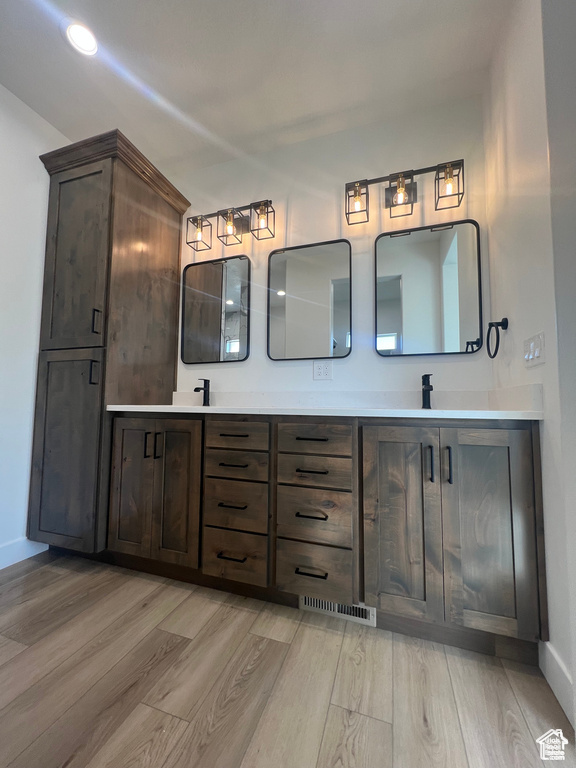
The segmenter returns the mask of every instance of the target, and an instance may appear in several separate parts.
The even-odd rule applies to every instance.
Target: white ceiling
[[[185,161],[189,170],[390,117],[394,112],[478,94],[512,0],[0,0],[0,82],[73,141],[118,127],[163,171]],[[68,16],[88,24],[96,35],[101,49],[95,57],[82,57],[65,42],[61,28]]]

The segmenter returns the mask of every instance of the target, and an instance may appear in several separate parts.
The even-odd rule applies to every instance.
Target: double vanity
[[[190,203],[117,130],[42,156],[51,179],[28,530],[31,539],[135,568],[296,606],[300,595],[343,610],[360,603],[376,608],[379,626],[485,651],[535,661],[538,639],[547,637],[537,412],[405,410],[363,407],[307,408],[173,405],[178,336],[181,216]],[[432,301],[411,278],[441,253],[445,269],[436,275],[446,297],[458,285],[459,305],[452,299],[436,310],[433,335],[420,341],[432,354],[478,352],[482,334],[477,225],[464,221],[465,229],[435,227],[410,235],[415,268],[399,279],[397,241],[377,244],[375,348],[382,357],[417,353],[406,310],[412,302]],[[273,252],[269,260],[268,355],[272,360],[347,357],[353,344],[350,322],[350,245],[344,240]],[[181,356],[184,363],[241,361],[249,355],[250,261],[245,256],[190,265],[183,274]],[[320,306],[306,292],[329,263],[329,296],[313,326],[326,330],[303,353],[297,322]],[[461,268],[455,270],[455,241],[463,252]],[[465,276],[473,278],[470,288],[462,287]]]

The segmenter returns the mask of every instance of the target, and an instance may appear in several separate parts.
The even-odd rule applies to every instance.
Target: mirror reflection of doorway
[[[376,340],[376,348],[380,355],[394,355],[402,352],[402,275],[378,277],[376,294],[378,325]]]

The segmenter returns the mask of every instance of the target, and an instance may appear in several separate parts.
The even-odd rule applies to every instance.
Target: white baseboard
[[[2,544],[0,544],[0,570],[18,562],[29,558],[39,553],[48,549],[48,545],[30,541],[25,536]]]
[[[573,727],[576,727],[576,715],[574,711],[574,698],[573,681],[570,672],[552,644],[551,642],[541,643],[539,645],[539,665],[550,686]]]

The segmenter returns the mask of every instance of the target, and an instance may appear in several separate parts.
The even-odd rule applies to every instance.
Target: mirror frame
[[[460,220],[382,233],[376,238],[374,249],[374,349],[380,359],[401,359],[409,357],[422,356],[457,355],[464,355],[468,356],[481,350],[483,346],[483,322],[482,289],[481,254],[480,241],[480,228],[478,222],[472,219]],[[460,351],[452,352],[427,352],[392,355],[382,355],[376,348],[378,327],[377,304],[378,276],[378,243],[381,238],[408,236],[413,232],[426,231],[441,231],[450,229],[459,224],[472,224],[476,230],[477,262],[479,321],[479,346],[471,352]]]
[[[273,250],[268,257],[267,298],[267,355],[270,360],[281,362],[285,361],[306,360],[334,360],[343,359],[349,356],[352,350],[352,247],[349,240],[342,238],[337,239],[317,242],[277,249]],[[272,257],[276,254],[281,254],[286,252],[327,245],[337,244],[335,243],[345,243],[348,247],[349,283],[349,312],[350,346],[345,355],[333,356],[294,357],[276,358],[272,357],[270,353],[270,324],[271,314],[270,310],[271,286],[271,271],[270,264]]]
[[[180,343],[180,359],[183,364],[188,365],[207,365],[242,362],[248,359],[250,355],[251,321],[251,291],[252,281],[251,277],[252,269],[251,259],[246,254],[239,254],[234,256],[189,263],[183,270],[182,276],[181,313],[180,332],[181,336]],[[192,267],[197,267],[203,264],[215,264],[224,263],[229,260],[239,258],[246,259],[248,268],[247,283],[247,307],[246,330],[247,335],[246,344],[246,355],[242,358],[235,360],[224,360],[204,361],[186,362],[183,357],[184,349],[185,298],[186,287],[186,283],[185,279],[187,270]]]

